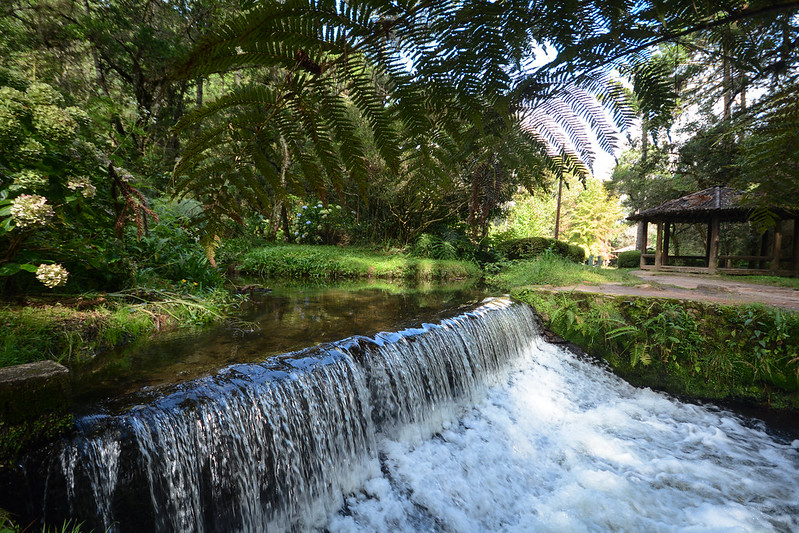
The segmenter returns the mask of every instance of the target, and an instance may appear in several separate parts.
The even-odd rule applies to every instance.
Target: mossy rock
[[[34,363],[13,366],[0,369],[0,467],[7,466],[14,462],[23,452],[57,438],[70,429],[73,421],[71,410],[71,395],[68,370],[61,365],[52,361],[42,361]]]

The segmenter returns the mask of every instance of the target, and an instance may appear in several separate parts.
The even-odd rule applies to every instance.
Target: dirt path
[[[620,295],[654,297],[697,300],[725,304],[747,304],[756,303],[799,311],[799,290],[790,288],[770,286],[728,279],[707,275],[664,273],[655,273],[647,271],[633,271],[632,273],[643,280],[645,284],[634,286],[627,286],[617,283],[594,285],[580,285],[568,287],[557,287],[558,291],[574,291]]]

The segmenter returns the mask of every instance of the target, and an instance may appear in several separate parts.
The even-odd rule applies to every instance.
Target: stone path
[[[699,300],[723,304],[747,304],[756,303],[799,311],[799,289],[771,286],[721,278],[709,275],[693,274],[659,273],[638,270],[631,273],[644,280],[644,284],[635,286],[626,286],[619,283],[611,283],[596,285],[582,285],[554,288],[559,291],[575,291],[592,293]]]

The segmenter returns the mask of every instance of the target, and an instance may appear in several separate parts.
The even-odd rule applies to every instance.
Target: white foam
[[[679,402],[653,391],[635,389],[614,376],[550,344],[531,344],[520,368],[513,371],[504,384],[490,388],[476,406],[464,408],[434,437],[426,440],[379,437],[378,445],[382,464],[374,466],[375,476],[347,498],[344,510],[329,517],[326,528],[333,532],[372,531],[627,531],[668,532],[799,531],[799,441],[782,445],[761,430],[747,428],[731,414]]]

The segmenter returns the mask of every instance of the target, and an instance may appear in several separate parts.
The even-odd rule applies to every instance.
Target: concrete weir
[[[39,446],[62,435],[72,427],[71,394],[68,369],[52,360],[0,368],[0,467],[5,467],[13,464],[21,452],[29,448]]]

